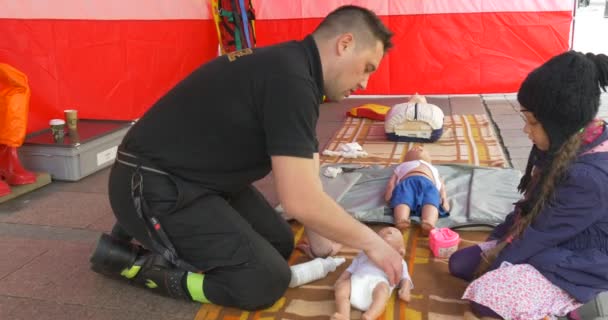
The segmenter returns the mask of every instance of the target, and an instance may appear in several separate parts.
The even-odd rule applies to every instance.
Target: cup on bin
[[[65,121],[61,119],[53,119],[49,121],[50,129],[51,127],[51,132],[55,142],[63,142],[63,141],[65,134]]]
[[[77,114],[77,110],[73,109],[68,109],[64,110],[65,120],[67,124],[68,129],[71,131],[76,131],[77,129],[78,118]]]

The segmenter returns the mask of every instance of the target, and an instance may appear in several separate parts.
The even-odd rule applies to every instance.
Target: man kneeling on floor
[[[284,294],[292,276],[286,260],[293,252],[294,238],[291,228],[252,185],[272,170],[279,200],[285,210],[318,237],[312,242],[316,244],[331,240],[362,251],[387,274],[391,285],[395,285],[402,273],[402,259],[399,253],[373,231],[350,216],[323,191],[319,176],[318,143],[315,130],[323,95],[334,101],[342,100],[356,90],[366,87],[370,74],[377,69],[385,53],[391,46],[392,34],[373,12],[357,6],[344,6],[330,13],[312,34],[304,39],[219,57],[201,66],[158,101],[129,131],[121,145],[109,181],[110,202],[118,222],[111,236],[103,234],[91,258],[94,270],[105,274],[116,275],[170,296],[250,310],[269,307]],[[134,237],[142,246],[130,242]]]

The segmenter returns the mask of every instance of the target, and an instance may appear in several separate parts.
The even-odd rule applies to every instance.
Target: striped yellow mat
[[[465,301],[459,300],[467,284],[449,275],[446,260],[434,259],[428,247],[428,238],[421,235],[416,225],[403,234],[407,250],[405,258],[415,286],[412,292],[412,299],[410,303],[401,302],[393,293],[384,313],[379,319],[390,320],[402,319],[415,320],[423,319],[434,320],[446,320],[461,319],[468,307]],[[248,320],[302,319],[307,320],[328,319],[335,310],[333,285],[338,276],[350,263],[357,253],[355,250],[345,248],[338,254],[347,258],[347,262],[325,278],[295,289],[288,289],[285,295],[271,308],[254,312],[249,312],[212,305],[202,305],[195,319],[200,320],[226,319],[231,320]],[[436,163],[450,163],[489,166],[503,166],[506,161],[500,144],[486,115],[452,115],[445,118],[443,136],[434,144],[424,144]],[[390,165],[400,163],[404,155],[414,144],[387,141],[384,134],[384,123],[367,119],[347,118],[343,126],[325,148],[336,151],[340,143],[358,142],[370,156],[365,158],[347,159],[340,157],[321,157],[322,163],[352,163]],[[487,236],[487,232],[459,232],[462,239],[461,246],[468,246],[484,240]],[[296,244],[303,240],[303,228],[299,223],[291,222]],[[309,260],[296,250],[290,258],[289,264],[296,264]],[[362,314],[354,309],[350,318],[358,320]],[[376,229],[382,226],[371,226]]]
[[[459,299],[466,286],[465,282],[450,276],[448,272],[447,260],[434,258],[428,247],[428,238],[421,235],[419,228],[413,227],[403,234],[407,249],[405,257],[414,285],[411,302],[406,303],[398,299],[394,293],[391,297],[384,312],[378,319],[387,320],[405,319],[410,320],[449,320],[462,319],[463,314],[469,310],[466,302]],[[214,320],[218,319],[235,320],[263,320],[294,319],[315,320],[328,319],[335,311],[333,285],[340,274],[351,262],[358,252],[352,249],[346,248],[341,251],[339,255],[347,258],[347,262],[325,278],[294,289],[288,289],[284,296],[270,308],[253,312],[249,312],[231,308],[225,308],[214,305],[202,305],[195,318],[197,320]],[[461,247],[467,246],[478,243],[487,237],[487,232],[459,232],[462,238]],[[292,265],[310,260],[299,251],[295,251],[289,262]],[[293,222],[292,227],[296,235],[296,243],[302,240],[303,229],[300,224]],[[351,312],[351,319],[361,319],[361,312],[354,309]],[[371,226],[376,230],[382,226]]]

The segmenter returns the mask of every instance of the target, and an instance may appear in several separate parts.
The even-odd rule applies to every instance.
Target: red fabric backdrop
[[[55,0],[50,4],[0,0],[0,61],[10,64],[28,75],[32,92],[28,133],[46,127],[49,119],[62,116],[62,109],[77,108],[82,118],[115,119],[131,119],[139,117],[154,101],[195,68],[217,54],[217,37],[206,0],[129,0]],[[385,59],[363,94],[441,94],[515,92],[524,75],[553,55],[568,49],[572,19],[573,0],[432,0],[304,1],[253,0],[257,13],[256,30],[259,47],[290,39],[300,39],[313,30],[324,15],[341,4],[353,3],[367,6],[376,11],[395,33],[395,47]]]

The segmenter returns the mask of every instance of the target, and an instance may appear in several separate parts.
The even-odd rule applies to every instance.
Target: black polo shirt
[[[266,47],[224,55],[202,65],[155,103],[132,128],[123,140],[122,148],[154,163],[161,169],[214,190],[223,191],[234,191],[267,175],[271,169],[270,155],[280,155],[310,158],[319,150],[315,130],[323,93],[322,69],[318,50],[313,38],[309,36],[302,41],[293,41]]]

